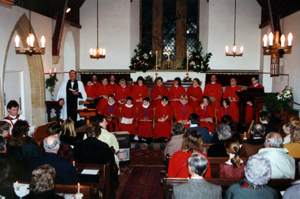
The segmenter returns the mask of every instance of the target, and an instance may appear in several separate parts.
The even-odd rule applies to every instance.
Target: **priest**
[[[69,73],[69,80],[65,80],[61,85],[58,92],[57,97],[57,99],[62,107],[62,112],[61,110],[60,118],[64,120],[68,118],[70,118],[75,122],[80,119],[80,117],[78,113],[78,109],[80,109],[84,108],[83,102],[86,100],[87,96],[82,82],[76,79],[77,77],[77,72],[74,70],[70,70]]]

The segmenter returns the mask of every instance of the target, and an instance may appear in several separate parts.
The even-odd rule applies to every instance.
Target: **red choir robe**
[[[168,96],[168,92],[167,88],[163,85],[159,86],[155,85],[152,90],[151,95],[152,102],[154,106],[156,106],[160,104],[161,102],[161,97],[166,96]]]
[[[196,108],[195,113],[199,115],[200,119],[200,120],[206,118],[210,118],[214,119],[215,117],[214,111],[212,106],[210,105],[209,105],[206,107],[202,108],[201,105]],[[214,129],[214,124],[215,123],[211,122],[200,121],[200,126],[204,128],[207,128],[209,132],[214,132],[215,128]]]
[[[119,85],[115,83],[109,83],[109,85],[111,88],[114,95],[116,95],[117,87],[118,89]]]
[[[140,105],[137,111],[137,135],[145,138],[149,138],[153,136],[153,109],[150,104],[149,107],[145,107],[142,105]]]
[[[140,85],[135,85],[132,90],[132,96],[134,100],[135,105],[139,107],[142,103],[143,98],[147,97],[148,95],[148,89],[145,85],[139,86]]]
[[[187,125],[188,120],[189,122],[189,117],[192,112],[193,114],[193,108],[189,104],[185,104],[185,105],[179,102],[176,106],[175,104],[174,112],[174,116],[177,123],[181,121],[182,124],[182,121],[184,125]]]
[[[245,122],[249,124],[254,119],[253,115],[254,117],[254,111],[253,104],[251,105],[247,103],[246,107],[245,108]],[[262,89],[264,88],[262,84],[258,83],[253,85],[254,84],[252,84],[248,87],[254,89],[252,88]],[[262,107],[256,107],[256,116],[255,116],[257,119],[257,121],[259,117],[259,113],[262,109]]]
[[[206,84],[204,91],[204,96],[213,97],[215,98],[215,101],[211,104],[213,108],[214,109],[218,108],[220,105],[220,104],[222,97],[222,88],[221,84],[215,83],[214,84],[210,83],[208,84]]]
[[[101,114],[105,116],[108,123],[107,127],[108,131],[113,132],[118,130],[118,121],[119,107],[117,102],[113,103],[115,104],[109,104],[108,102],[103,106],[102,106],[98,112],[98,114]]]
[[[233,118],[234,115],[231,113],[233,112],[231,107],[229,106],[225,108],[223,105],[222,107],[221,107],[217,110],[217,114],[218,122],[221,122],[221,120],[224,115],[228,115]]]
[[[169,99],[169,100],[171,104],[171,105],[174,109],[179,102],[179,100],[181,96],[186,94],[186,93],[185,89],[181,86],[176,86],[178,87],[173,86],[171,87],[170,88],[168,93]]]
[[[100,111],[101,107],[104,107],[107,103],[107,97],[112,94],[113,94],[112,88],[108,85],[102,85],[98,86],[98,95],[100,98],[96,107],[98,113]]]
[[[127,86],[125,87],[118,86],[116,90],[115,98],[118,103],[121,103],[118,101],[122,101],[121,105],[122,104],[124,104],[126,100],[127,97],[130,96],[130,91],[128,87]]]
[[[202,90],[200,86],[194,87],[192,84],[187,90],[187,94],[189,102],[189,104],[193,107],[194,111],[196,107],[198,107],[202,99],[203,95]]]
[[[130,135],[135,133],[135,123],[136,109],[134,105],[130,106],[130,107],[125,104],[121,106],[119,112],[119,130],[122,131],[128,131]]]
[[[163,106],[161,103],[156,106],[154,111],[155,121],[155,125],[154,129],[153,134],[155,138],[170,138],[171,135],[172,121],[173,114],[171,105],[167,104],[166,106]],[[168,116],[168,119],[165,121],[157,121],[161,118],[166,117],[164,116]]]
[[[85,87],[85,90],[88,98],[92,98],[93,99],[98,97],[97,92],[97,88],[94,84],[88,85],[88,83]]]
[[[241,91],[241,87],[239,86],[227,86],[225,89],[224,95],[223,96],[224,98],[228,98],[230,101],[230,106],[231,112],[230,116],[231,116],[234,122],[239,122],[239,98],[237,94],[237,92],[239,92]]]

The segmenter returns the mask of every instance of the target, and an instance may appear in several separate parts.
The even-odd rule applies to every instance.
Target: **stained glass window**
[[[150,51],[152,48],[152,21],[153,19],[152,14],[152,10],[153,0],[144,0],[142,1],[141,12],[141,42],[145,49]]]
[[[189,54],[193,51],[195,51],[196,46],[199,39],[198,40],[199,34],[199,14],[198,10],[199,10],[198,0],[187,0],[187,33],[186,35],[187,49],[189,53]]]
[[[163,26],[162,30],[163,48],[163,53],[166,54],[173,56],[176,54],[176,46],[175,41],[176,43],[176,1],[174,0],[164,0],[163,5]]]

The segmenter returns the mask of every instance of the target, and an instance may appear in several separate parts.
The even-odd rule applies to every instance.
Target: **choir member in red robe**
[[[234,121],[233,117],[236,116],[233,112],[232,109],[230,100],[227,98],[223,98],[221,102],[221,106],[218,110],[217,114],[218,118],[218,122],[221,122],[221,118],[222,119],[224,115],[228,115],[232,118],[234,122],[238,122],[236,121]]]
[[[200,119],[200,126],[204,128],[207,128],[210,133],[213,133],[215,129],[214,128],[214,120],[215,116],[214,111],[211,105],[209,99],[211,98],[204,96],[200,105],[196,108],[195,113],[199,115]]]
[[[100,87],[100,84],[96,75],[94,75],[92,77],[92,81],[93,85],[95,85],[96,89],[99,85]]]
[[[161,77],[157,77],[155,80],[155,85],[152,90],[151,95],[152,103],[154,106],[155,107],[161,103],[161,100],[163,96],[167,96],[168,95],[168,91],[166,87],[163,84],[163,79]]]
[[[129,88],[127,87],[125,79],[121,79],[119,82],[119,85],[116,90],[115,98],[117,102],[121,105],[125,104],[126,100],[126,98],[130,95],[129,90]]]
[[[120,86],[116,83],[116,79],[114,75],[111,75],[110,78],[109,84],[112,90],[114,95],[116,94],[117,88]]]
[[[126,83],[130,93],[132,92],[134,87],[134,83],[132,78],[128,78]]]
[[[148,97],[144,97],[146,98],[143,98],[142,104],[140,104],[138,109],[137,116],[137,135],[142,138],[152,138],[153,132],[153,110],[150,104],[150,98]]]
[[[85,90],[88,98],[93,99],[97,98],[98,97],[97,93],[97,89],[95,89],[95,87],[93,83],[91,82],[93,81],[88,81],[85,87]]]
[[[202,90],[200,86],[201,83],[199,79],[198,78],[194,78],[193,80],[193,84],[188,88],[187,92],[189,103],[193,108],[195,110],[196,107],[198,107],[202,99],[203,95]]]
[[[217,83],[217,79],[216,75],[211,75],[211,82],[207,84],[206,85],[204,91],[204,96],[208,96],[210,98],[211,104],[214,110],[215,109],[219,107],[222,97],[222,88],[221,84]]]
[[[254,119],[253,116],[254,112],[253,107],[253,103],[251,101],[247,101],[247,104],[245,110],[245,122],[249,124]],[[254,89],[256,88],[257,89],[262,89],[264,88],[262,84],[261,85],[256,77],[252,77],[251,80],[251,85],[248,87]],[[262,107],[256,107],[257,111],[256,112],[256,118],[259,118],[259,113],[262,109]]]
[[[179,103],[180,97],[181,96],[186,94],[185,90],[181,84],[181,79],[178,77],[176,77],[173,82],[173,85],[170,87],[168,95],[169,96],[169,100],[171,104],[171,105],[174,109]]]
[[[128,131],[131,135],[135,133],[135,125],[136,113],[136,109],[133,103],[133,101],[132,97],[127,97],[125,100],[125,104],[124,104],[120,107],[119,118],[119,130],[122,131]]]
[[[96,107],[97,111],[99,112],[100,109],[107,104],[108,96],[113,94],[113,92],[111,88],[108,83],[108,79],[107,78],[103,78],[102,80],[102,84],[98,86],[98,93],[97,91],[99,99],[98,103]]]
[[[174,116],[177,123],[180,123],[187,127],[188,125],[189,117],[192,112],[193,114],[193,108],[188,103],[188,99],[186,95],[182,95],[180,98],[180,99],[179,103],[175,105],[176,107],[174,109]]]
[[[232,111],[231,116],[234,122],[239,122],[239,98],[237,94],[238,91],[239,93],[242,89],[241,87],[237,85],[237,82],[235,78],[231,78],[230,81],[230,86],[227,86],[225,89],[225,91],[223,97],[229,99],[230,103],[230,107],[231,111]]]
[[[154,117],[155,115],[155,124],[154,131],[153,133],[155,138],[162,138],[166,139],[170,138],[171,132],[172,123],[172,119],[173,115],[172,108],[169,103],[168,98],[169,97],[163,96],[161,100],[161,103],[155,106]]]
[[[108,98],[107,102],[104,106],[100,107],[100,108],[98,112],[99,115],[103,115],[105,116],[108,123],[107,127],[108,131],[113,132],[118,130],[118,126],[119,120],[118,122],[119,107],[117,102],[115,101],[114,96],[115,95],[109,95]]]
[[[144,78],[140,76],[140,77],[137,78],[137,84],[135,85],[134,86],[132,90],[132,96],[134,100],[135,105],[138,107],[140,107],[142,104],[144,98],[148,96],[148,89],[144,84]]]

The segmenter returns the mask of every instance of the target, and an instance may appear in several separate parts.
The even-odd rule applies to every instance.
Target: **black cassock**
[[[67,109],[67,117],[72,119],[75,123],[77,121],[77,117],[78,103],[78,99],[83,97],[82,96],[82,95],[79,91],[79,95],[75,95],[71,92],[73,91],[77,91],[78,93],[78,84],[77,80],[73,81],[73,86],[71,80],[68,80],[66,88],[66,97],[67,103],[66,101]]]

